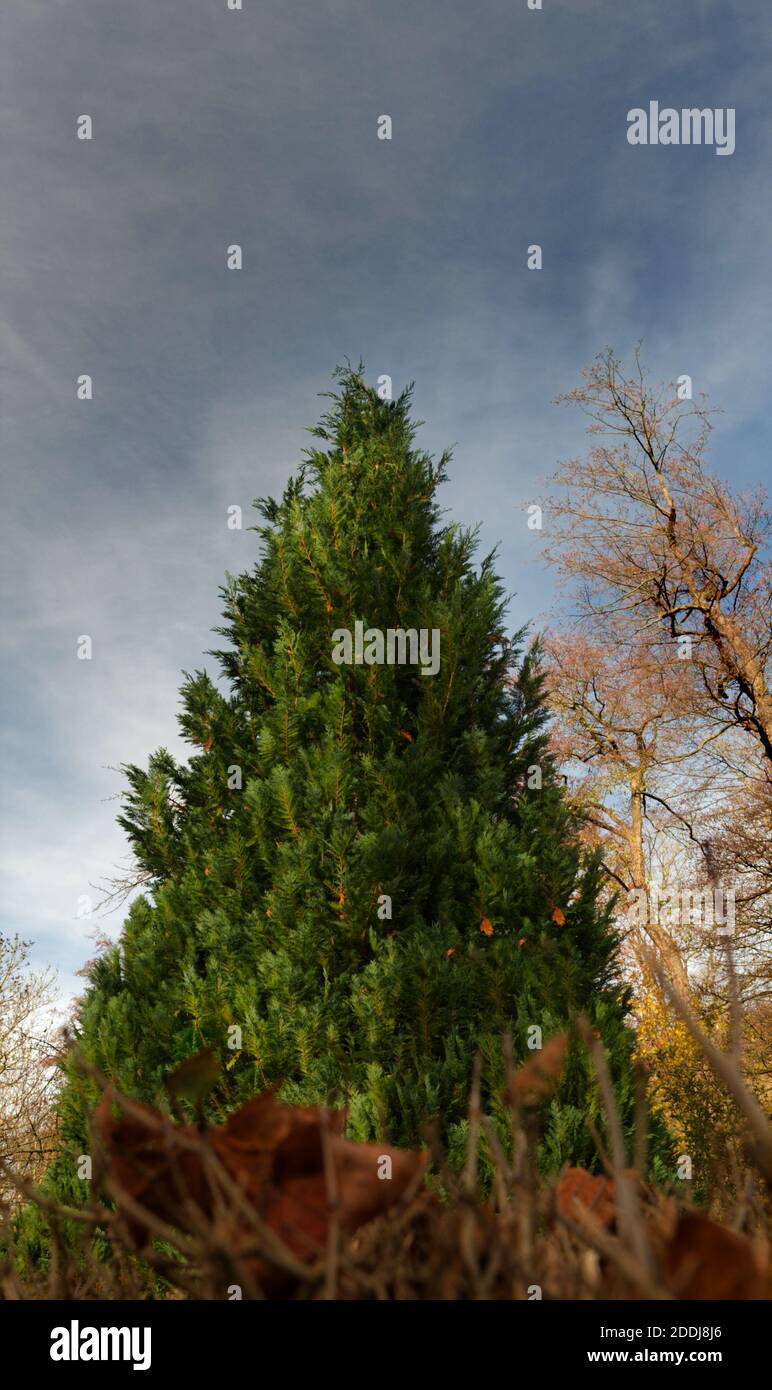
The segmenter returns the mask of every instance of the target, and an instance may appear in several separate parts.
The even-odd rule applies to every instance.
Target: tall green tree
[[[549,757],[537,649],[505,635],[506,600],[490,555],[475,564],[476,533],[442,521],[436,497],[450,456],[435,461],[416,446],[409,393],[383,401],[356,370],[345,369],[302,465],[279,501],[259,500],[261,554],[254,568],[225,585],[219,683],[202,671],[184,678],[180,726],[195,752],[182,766],[161,749],[143,769],[130,765],[122,823],[147,886],[131,906],[120,940],[93,964],[76,1034],[81,1052],[131,1095],[158,1103],[167,1073],[205,1045],[219,1053],[222,1073],[208,1103],[215,1118],[268,1086],[292,1103],[344,1102],[351,1136],[417,1143],[426,1117],[441,1115],[451,1146],[461,1139],[474,1054],[481,1051],[486,1104],[495,1114],[501,1107],[501,1033],[510,1030],[517,1054],[528,1056],[529,1029],[541,1028],[545,1039],[580,1009],[593,1018],[611,1048],[624,1108],[629,1100],[629,1038],[624,1023],[625,997],[615,978],[616,941],[607,909],[599,906],[599,865],[583,853]],[[545,1162],[593,1158],[584,1117],[598,1108],[586,1065],[577,1049],[546,1117]],[[371,660],[388,630],[434,633],[441,660],[433,675],[416,661]],[[65,1132],[82,1147],[93,1092],[72,1072],[63,1100]],[[361,622],[365,654],[343,650]]]

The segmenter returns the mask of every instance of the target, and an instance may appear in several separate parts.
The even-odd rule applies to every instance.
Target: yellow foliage
[[[644,1064],[648,1072],[650,1101],[654,1109],[659,1112],[677,1141],[695,1161],[696,1167],[707,1163],[720,1134],[727,1138],[735,1129],[733,1104],[718,1085],[699,1048],[685,1026],[673,1013],[653,982],[647,981],[640,986],[632,1003],[636,1022],[636,1058]]]

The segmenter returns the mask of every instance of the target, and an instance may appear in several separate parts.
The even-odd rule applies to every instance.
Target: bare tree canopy
[[[653,650],[658,643],[689,657],[694,678],[694,698],[724,727],[734,724],[757,739],[768,763],[772,763],[772,695],[768,671],[772,644],[772,569],[769,552],[771,514],[764,491],[737,493],[707,470],[705,456],[710,427],[708,410],[680,397],[676,388],[652,387],[637,355],[634,372],[626,376],[615,354],[608,350],[587,370],[583,384],[560,399],[580,406],[590,418],[590,432],[601,439],[585,457],[565,463],[555,478],[563,490],[551,505],[557,524],[548,554],[564,574],[580,581],[580,606],[584,616],[614,616],[628,632],[651,632]]]
[[[54,984],[51,972],[34,972],[29,966],[28,945],[18,937],[10,938],[0,935],[0,1162],[19,1177],[33,1181],[40,1178],[54,1151],[56,1118],[53,1103],[57,1077],[50,1055],[54,1047],[56,1027],[52,1012]],[[13,1201],[16,1191],[0,1169],[0,1203]]]

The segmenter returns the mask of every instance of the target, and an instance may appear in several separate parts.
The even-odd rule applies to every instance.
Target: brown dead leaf
[[[517,1071],[512,1078],[509,1090],[509,1102],[515,1106],[529,1106],[537,1104],[554,1088],[562,1072],[568,1044],[567,1034],[556,1034]]]
[[[206,1172],[204,1147],[208,1145],[250,1206],[296,1257],[307,1262],[323,1250],[329,1234],[330,1198],[325,1172],[321,1109],[314,1107],[287,1106],[268,1092],[248,1102],[224,1123],[200,1134],[191,1126],[157,1125],[163,1117],[147,1105],[117,1121],[107,1098],[99,1105],[95,1123],[110,1160],[110,1173],[114,1184],[154,1216],[179,1229],[190,1231],[193,1209],[213,1221],[217,1199]],[[338,1199],[337,1212],[342,1230],[348,1234],[397,1203],[429,1157],[423,1152],[401,1150],[385,1145],[351,1143],[342,1137],[346,1112],[338,1110],[326,1120]],[[229,1215],[229,1240],[236,1251],[254,1243],[254,1232],[245,1213],[235,1210]],[[244,1263],[264,1289],[276,1289],[283,1278],[269,1262],[250,1255]],[[132,1219],[132,1234],[139,1245],[146,1242],[151,1231]]]
[[[603,1227],[612,1228],[616,1220],[616,1207],[614,1182],[606,1177],[592,1174],[583,1168],[569,1167],[561,1174],[554,1192],[558,1211],[576,1224],[582,1213],[577,1210],[577,1204],[589,1213]]]
[[[668,1287],[675,1297],[686,1300],[738,1300],[761,1299],[767,1296],[764,1277],[751,1243],[748,1239],[694,1211],[681,1213],[675,1233],[664,1253],[663,1274]]]

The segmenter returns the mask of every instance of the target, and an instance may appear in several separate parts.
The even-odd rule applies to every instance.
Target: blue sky
[[[298,462],[336,362],[363,357],[369,379],[413,380],[424,448],[456,447],[444,503],[460,522],[481,522],[484,547],[498,543],[514,624],[547,617],[553,588],[522,507],[540,499],[559,460],[585,449],[582,419],[550,403],[607,344],[628,359],[638,340],[655,376],[687,374],[722,409],[711,445],[716,471],[749,485],[768,475],[767,406],[772,371],[770,218],[772,6],[761,0],[730,8],[721,0],[544,0],[541,12],[518,0],[245,0],[239,13],[214,0],[6,0],[0,20],[3,214],[0,220],[4,624],[1,930],[34,939],[36,960],[57,966],[65,996],[73,991],[95,927],[117,933],[122,916],[77,920],[78,897],[120,867],[127,849],[115,822],[119,762],[142,761],[159,744],[183,753],[175,724],[180,670],[200,667],[219,613],[218,584],[256,559],[255,536],[226,529],[226,507],[280,489]],[[736,152],[723,158],[707,147],[630,147],[626,112],[650,102],[736,110]],[[93,375],[94,401],[76,401],[75,379]],[[226,247],[243,246],[243,271],[226,270]],[[526,248],[543,246],[544,270],[527,270]],[[93,660],[76,660],[76,639],[91,634]],[[93,140],[75,138],[79,115],[93,117]],[[392,116],[393,140],[377,140],[378,116]]]

